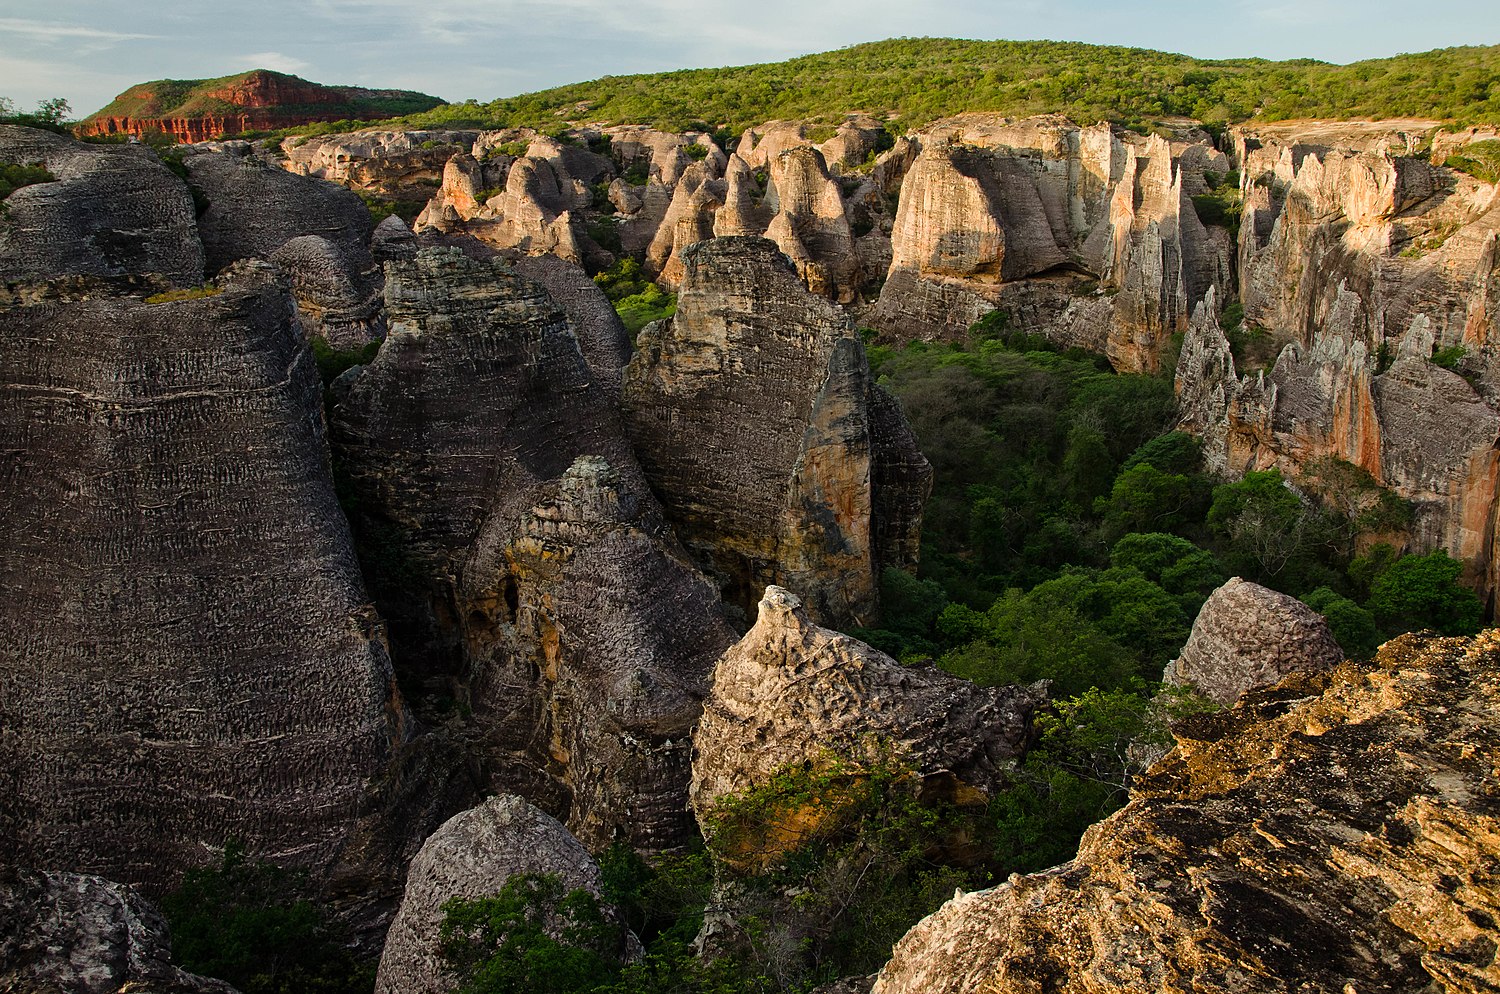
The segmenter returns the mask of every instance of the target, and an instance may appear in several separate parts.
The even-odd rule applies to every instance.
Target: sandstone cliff
[[[57,181],[23,187],[6,198],[0,225],[0,281],[37,281],[65,275],[125,278],[156,274],[169,286],[188,287],[202,283],[205,259],[195,222],[193,201],[186,186],[146,148],[89,145],[43,131],[0,124],[0,161],[43,165]]]
[[[850,319],[831,304],[810,294],[771,241],[732,236],[701,243],[682,252],[685,273],[675,317],[647,328],[625,373],[622,402],[635,450],[679,537],[719,583],[728,602],[749,613],[766,585],[777,583],[800,589],[814,618],[830,623],[859,624],[874,619],[877,575],[883,566],[910,567],[931,472],[871,377]]]
[[[673,844],[687,833],[688,732],[699,713],[708,669],[731,639],[712,588],[685,559],[651,496],[613,411],[613,391],[594,382],[566,316],[542,288],[495,262],[475,261],[452,249],[423,251],[410,261],[389,264],[386,292],[392,330],[375,361],[356,378],[334,412],[335,454],[349,485],[375,598],[389,621],[399,673],[427,698],[429,719],[452,721],[433,709],[458,701],[470,716],[460,723],[489,783],[524,795],[561,817],[592,846],[619,836],[651,848]]]
[[[380,900],[378,879],[400,855],[402,827],[388,833],[383,818],[403,797],[393,778],[410,728],[394,685],[381,624],[366,596],[329,470],[317,374],[286,287],[267,263],[245,263],[229,271],[209,296],[162,304],[121,297],[45,303],[0,313],[0,444],[6,454],[0,501],[9,536],[0,555],[0,777],[9,799],[0,811],[0,831],[19,864],[95,874],[160,888],[234,838],[255,852],[307,869],[335,890],[354,879],[359,904]]]
[[[80,135],[124,134],[142,137],[165,132],[182,143],[200,142],[252,130],[274,130],[313,122],[390,117],[431,109],[442,102],[437,98],[411,91],[369,89],[349,86],[327,86],[271,70],[259,69],[213,80],[161,80],[135,85],[76,127]]]
[[[1489,717],[1500,689],[1500,640],[1489,632],[1468,640],[1405,635],[1383,647],[1369,670],[1349,664],[1327,673],[1292,677],[1275,689],[1248,696],[1232,711],[1198,719],[1177,731],[1178,747],[1136,782],[1129,805],[1085,834],[1076,860],[1041,874],[1012,878],[999,888],[957,896],[902,939],[874,988],[878,994],[978,991],[1261,991],[1271,989],[1346,991],[1486,991],[1500,982],[1495,965],[1497,899],[1486,870],[1500,850],[1494,823],[1492,773],[1497,757]]]
[[[426,200],[441,183],[446,163],[457,153],[471,151],[480,135],[477,131],[451,130],[387,131],[375,130],[332,135],[285,139],[282,143],[283,167],[292,173],[336,182],[355,190],[401,199]]]

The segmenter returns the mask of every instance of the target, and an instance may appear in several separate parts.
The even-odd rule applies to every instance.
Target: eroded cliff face
[[[594,382],[565,313],[541,288],[498,262],[476,261],[455,250],[424,250],[412,260],[389,265],[386,292],[392,331],[375,362],[356,378],[334,413],[335,455],[348,479],[376,601],[389,621],[402,677],[434,698],[455,699],[468,715],[460,724],[488,784],[522,793],[557,815],[591,846],[622,838],[648,849],[676,844],[691,828],[683,804],[688,778],[688,732],[699,714],[711,663],[732,639],[713,590],[676,545],[618,424],[613,391]]]
[[[652,486],[679,536],[724,590],[727,601],[749,614],[764,587],[775,582],[801,591],[814,618],[834,624],[867,624],[875,615],[877,577],[882,566],[909,567],[932,473],[870,375],[861,345],[848,318],[832,304],[809,293],[772,241],[726,236],[684,250],[685,273],[675,317],[648,327],[625,373],[622,396],[626,424]]]
[[[996,308],[1008,311],[1011,326],[1105,353],[1121,371],[1152,371],[1171,335],[1184,329],[1192,308],[1212,286],[1233,286],[1232,249],[1227,233],[1203,227],[1190,196],[1203,190],[1205,172],[1229,170],[1224,156],[1196,137],[1180,143],[1113,132],[1107,125],[1082,129],[1061,118],[1038,118],[1017,122],[988,115],[966,115],[936,123],[908,140],[917,153],[905,171],[891,241],[891,267],[872,320],[889,338],[960,338],[971,323]]]
[[[411,729],[394,685],[381,622],[367,599],[329,470],[318,377],[287,288],[270,265],[251,261],[229,271],[210,296],[167,304],[103,295],[77,302],[49,301],[0,313],[0,445],[7,453],[0,498],[9,536],[0,553],[0,777],[9,799],[0,811],[0,830],[19,865],[100,874],[119,881],[163,888],[232,839],[304,869],[358,905],[380,900],[379,876],[401,857],[400,834],[382,821],[404,794],[393,781]]]
[[[1226,992],[1277,989],[1344,991],[1482,991],[1500,984],[1495,960],[1498,902],[1490,870],[1500,850],[1494,812],[1493,768],[1500,758],[1490,720],[1500,691],[1500,638],[1489,632],[1467,640],[1407,635],[1385,645],[1368,669],[1349,664],[1327,673],[1292,677],[1274,689],[1250,695],[1235,708],[1176,728],[1177,747],[1135,783],[1128,806],[1086,832],[1074,861],[985,891],[959,895],[906,934],[876,983],[875,994],[1038,991]]]

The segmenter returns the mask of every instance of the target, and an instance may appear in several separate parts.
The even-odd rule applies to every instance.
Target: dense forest
[[[734,135],[773,118],[835,123],[854,109],[891,117],[905,130],[954,113],[980,111],[1019,115],[1059,112],[1084,123],[1104,120],[1144,129],[1164,119],[1186,117],[1220,125],[1253,119],[1413,117],[1449,121],[1459,125],[1500,123],[1500,93],[1492,89],[1500,64],[1500,46],[1453,48],[1338,65],[1314,61],[1204,60],[1151,50],[1070,42],[895,39],[770,64],[612,77],[492,101],[451,104],[404,118],[403,126],[531,127],[550,132],[565,122],[642,123],[668,130],[724,130]],[[354,129],[360,121],[297,128],[300,134]]]

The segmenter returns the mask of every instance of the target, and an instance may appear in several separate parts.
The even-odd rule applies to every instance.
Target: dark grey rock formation
[[[517,272],[543,286],[553,301],[562,307],[577,338],[580,350],[595,383],[612,394],[617,394],[622,372],[632,353],[629,335],[608,297],[579,266],[554,256],[544,255],[520,258],[514,264]]]
[[[230,838],[324,878],[341,865],[363,875],[386,858],[366,847],[381,835],[376,795],[407,733],[378,618],[364,594],[346,523],[334,495],[323,429],[318,378],[285,286],[267,263],[247,263],[230,272],[213,296],[172,303],[109,299],[18,308],[0,315],[0,509],[8,534],[0,549],[0,760],[0,831],[18,864],[101,874],[128,883],[164,886]]]
[[[0,124],[0,160],[28,165],[43,164],[58,181],[23,187],[6,198],[0,220],[0,282],[32,281],[72,275],[125,277],[149,273],[160,274],[169,286],[196,286],[204,280],[204,254],[196,233],[193,202],[186,185],[144,147],[91,145],[45,131]]]
[[[184,972],[171,964],[168,927],[160,912],[131,888],[102,878],[68,873],[22,870],[9,879],[0,878],[0,990],[22,994],[114,994],[124,990],[137,994],[236,994],[229,984]]]
[[[861,345],[847,316],[832,304],[809,293],[772,242],[752,237],[724,237],[690,247],[682,253],[685,275],[675,317],[647,328],[625,375],[622,405],[637,452],[682,541],[719,582],[728,601],[748,614],[766,585],[777,582],[801,591],[814,617],[837,625],[873,622],[879,569],[912,565],[921,506],[930,487],[930,472],[891,402],[873,386]]]
[[[592,846],[620,835],[642,845],[665,845],[686,836],[687,741],[715,658],[732,639],[713,591],[673,540],[619,427],[609,392],[594,383],[565,314],[542,289],[496,260],[476,261],[453,249],[434,249],[388,269],[387,294],[392,330],[377,359],[355,379],[334,414],[337,458],[348,479],[377,602],[390,621],[398,667],[409,684],[423,687],[432,699],[457,699],[472,713],[465,729],[493,787],[522,793],[562,818]]]

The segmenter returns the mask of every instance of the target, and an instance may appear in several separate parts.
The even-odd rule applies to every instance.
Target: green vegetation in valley
[[[376,963],[357,959],[346,946],[345,937],[322,910],[304,896],[307,881],[299,874],[250,857],[240,843],[228,843],[219,866],[187,871],[179,887],[159,902],[171,929],[173,964],[195,973],[228,981],[244,994],[367,994],[373,988]]]
[[[1449,155],[1445,161],[1447,167],[1465,172],[1486,183],[1500,183],[1500,140],[1487,140],[1469,144],[1459,152]]]
[[[1302,60],[1275,62],[1261,59],[1205,60],[1145,49],[1044,41],[969,41],[949,39],[893,39],[767,64],[602,78],[484,103],[449,104],[405,119],[408,126],[556,127],[560,116],[584,122],[645,123],[672,130],[740,131],[774,118],[834,123],[855,108],[894,118],[903,129],[969,110],[1019,115],[1059,112],[1085,123],[1102,120],[1143,128],[1174,117],[1189,117],[1213,124],[1305,118],[1335,119],[1412,117],[1466,123],[1500,123],[1500,89],[1493,86],[1500,64],[1500,46],[1453,48],[1338,65]]]
[[[179,302],[206,298],[218,295],[222,292],[222,288],[211,284],[206,284],[199,287],[174,289],[149,296],[143,301],[147,304],[158,304]]]
[[[0,160],[0,200],[7,198],[16,190],[26,186],[56,181],[56,177],[47,170],[43,164],[37,163],[28,165]]]
[[[647,323],[675,315],[676,296],[645,277],[638,262],[631,257],[623,257],[607,270],[596,275],[594,279],[611,301],[629,333],[634,337]]]

